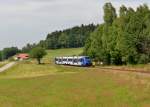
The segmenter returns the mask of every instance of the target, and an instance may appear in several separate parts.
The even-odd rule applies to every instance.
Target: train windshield
[[[91,59],[88,57],[84,57],[89,60]]]

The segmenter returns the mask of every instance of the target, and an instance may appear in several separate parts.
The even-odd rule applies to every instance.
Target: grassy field
[[[58,66],[54,64],[54,58],[58,56],[66,56],[75,55],[76,52],[77,55],[82,53],[82,48],[75,48],[73,49],[65,49],[53,50],[49,50],[47,55],[44,57],[42,61],[45,64],[38,65],[36,61],[37,60],[32,60],[20,62],[15,65],[15,66],[3,73],[1,73],[0,78],[14,78],[31,77],[47,75],[55,74],[60,73],[70,73],[80,71],[80,68],[75,68],[78,70],[74,71],[71,67]]]
[[[82,52],[82,48],[78,49],[71,49],[51,50],[47,53],[49,53],[44,59],[45,64],[41,65],[37,65],[34,61],[27,61],[16,64],[15,66],[4,73],[0,73],[0,107],[150,107],[150,76],[147,76],[134,73],[108,70],[102,70],[98,68],[85,68],[65,66],[59,66],[55,65],[48,60],[52,60],[56,56],[65,56],[79,54]]]
[[[9,61],[2,61],[4,62],[0,62],[0,67],[1,67],[9,63]]]
[[[4,62],[0,62],[0,67],[4,66],[6,64]]]
[[[67,49],[61,49],[53,50],[49,50],[47,51],[48,55],[43,59],[54,59],[56,57],[67,56],[74,55],[78,55],[82,53],[83,51],[83,49],[81,48],[71,48]]]

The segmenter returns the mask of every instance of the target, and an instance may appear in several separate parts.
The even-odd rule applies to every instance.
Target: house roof
[[[26,58],[29,58],[29,54],[23,53],[19,54],[16,56],[19,58],[24,58],[22,59]]]

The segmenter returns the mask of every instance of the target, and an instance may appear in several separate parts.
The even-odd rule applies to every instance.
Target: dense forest
[[[66,48],[72,48],[83,47],[85,44],[86,39],[90,36],[91,33],[95,30],[97,26],[93,24],[88,24],[90,25],[84,25],[78,26],[68,29],[61,31],[56,31],[49,34],[47,36],[46,40],[39,41],[41,42],[37,45],[40,46],[47,49],[51,49]]]
[[[103,8],[104,10],[104,23],[98,26],[97,28],[91,35],[86,42],[84,50],[84,54],[88,55],[93,58],[97,61],[101,61],[105,63],[106,64],[113,64],[117,65],[126,64],[141,64],[150,62],[150,10],[146,4],[139,6],[136,10],[130,7],[128,8],[123,5],[120,7],[119,14],[116,13],[116,9],[113,7],[111,3],[106,3]]]

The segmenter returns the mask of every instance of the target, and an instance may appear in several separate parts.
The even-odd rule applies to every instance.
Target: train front
[[[90,58],[91,57],[85,56],[82,58],[84,59],[83,66],[91,66],[92,64],[92,62]]]

